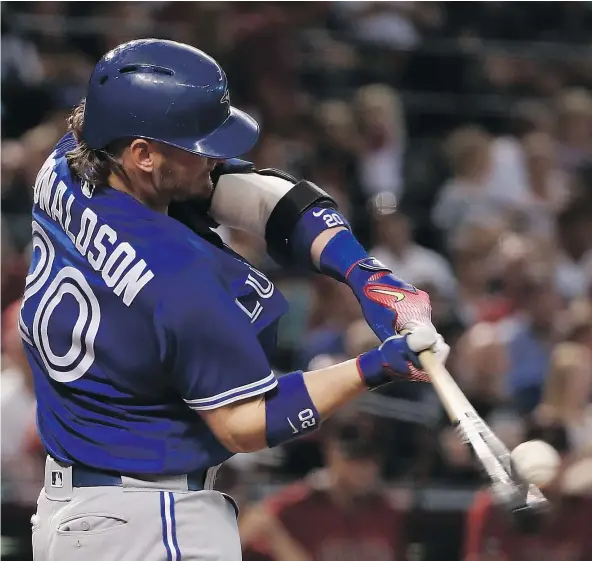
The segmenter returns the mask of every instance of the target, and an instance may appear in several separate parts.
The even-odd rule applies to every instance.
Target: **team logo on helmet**
[[[230,105],[229,92],[230,91],[226,90],[225,91],[220,101],[221,104],[226,104]]]

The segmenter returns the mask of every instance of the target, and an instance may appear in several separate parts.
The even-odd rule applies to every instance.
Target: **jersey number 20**
[[[83,376],[95,360],[94,341],[97,334],[101,318],[99,303],[84,275],[76,268],[67,266],[59,270],[52,280],[48,282],[55,256],[55,250],[48,236],[39,224],[34,221],[32,226],[33,232],[32,246],[33,252],[38,251],[39,257],[35,268],[27,277],[19,321],[19,328],[22,338],[30,345],[37,349],[50,377],[59,382],[71,382]],[[56,354],[51,348],[48,327],[53,314],[63,298],[67,294],[74,298],[78,306],[78,316],[70,317],[65,319],[72,321],[69,350],[63,355]],[[30,298],[43,289],[43,293],[37,307],[33,311],[32,325],[27,326],[24,319],[27,303]],[[63,337],[68,331],[63,329],[64,319],[62,314],[60,324],[59,334]]]

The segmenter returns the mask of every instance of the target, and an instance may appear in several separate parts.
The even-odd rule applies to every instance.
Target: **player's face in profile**
[[[189,198],[206,198],[210,196],[213,190],[213,185],[210,174],[213,169],[221,160],[199,156],[180,149],[162,144],[162,158],[158,167],[156,180],[158,189],[169,194],[172,200],[181,200]]]

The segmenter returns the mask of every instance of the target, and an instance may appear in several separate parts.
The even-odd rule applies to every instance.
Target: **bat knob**
[[[535,491],[534,495],[528,492],[527,500],[518,505],[514,506],[511,511],[511,518],[515,528],[520,532],[524,534],[539,534],[544,528],[548,520],[550,510],[551,510],[549,501],[542,495],[535,486],[531,486]]]
[[[512,514],[512,520],[515,527],[520,533],[527,534],[540,534],[544,528],[547,515],[546,511],[528,506],[514,510]]]

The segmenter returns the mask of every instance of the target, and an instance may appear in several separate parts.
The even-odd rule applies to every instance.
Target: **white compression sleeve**
[[[293,182],[274,176],[260,175],[256,173],[245,173],[241,174],[225,174],[220,177],[213,195],[210,210],[210,214],[215,221],[222,225],[255,234],[265,238],[265,231],[268,220],[277,203],[295,186]]]

